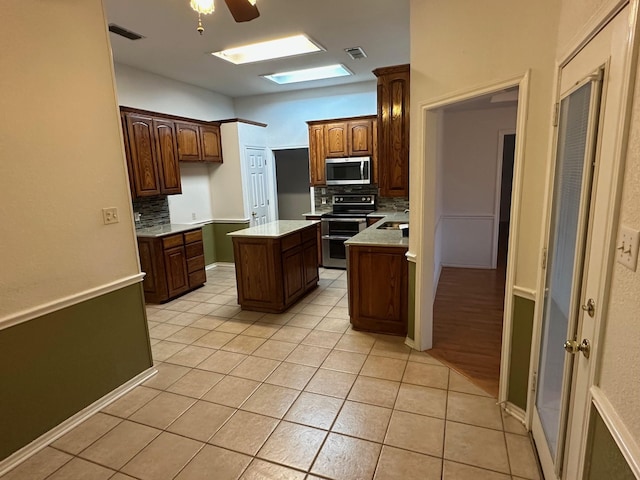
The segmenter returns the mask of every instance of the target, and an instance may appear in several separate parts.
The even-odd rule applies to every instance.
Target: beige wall
[[[119,118],[114,88],[110,48],[102,6],[99,0],[77,2],[45,2],[33,0],[5,0],[0,3],[0,18],[4,19],[0,31],[0,92],[0,190],[2,194],[0,210],[3,226],[0,240],[0,318],[11,318],[14,314],[134,275],[139,272]],[[121,223],[107,226],[102,224],[102,207],[118,207]]]
[[[562,0],[561,3],[559,27],[557,45],[559,54],[564,53],[569,45],[576,42],[577,38],[582,34],[585,26],[591,21],[599,16],[599,10],[617,2],[617,0]]]
[[[610,300],[606,318],[601,369],[599,383],[605,394],[635,439],[640,445],[640,378],[638,374],[640,363],[640,289],[640,270],[634,272],[617,263],[614,267],[610,293]],[[636,80],[636,92],[633,107],[631,132],[628,146],[620,218],[620,224],[639,230],[640,224],[640,83]]]
[[[542,221],[541,203],[545,190],[544,186],[549,154],[554,68],[554,56],[559,3],[552,0],[512,3],[496,0],[478,2],[474,0],[433,1],[411,0],[411,144],[410,151],[412,224],[421,225],[424,236],[421,246],[417,236],[412,237],[410,250],[419,256],[418,285],[420,289],[417,314],[424,321],[430,314],[432,283],[433,255],[435,175],[435,155],[430,146],[426,145],[427,155],[419,149],[424,126],[420,116],[420,106],[443,100],[454,95],[489,86],[530,73],[526,138],[524,157],[520,159],[526,181],[523,186],[520,229],[517,235],[519,247],[515,270],[515,284],[533,290],[536,283]],[[426,184],[423,190],[423,174]]]

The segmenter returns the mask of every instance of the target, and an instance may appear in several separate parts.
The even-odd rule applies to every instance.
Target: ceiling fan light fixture
[[[215,7],[214,0],[190,0],[190,5],[193,10],[200,14],[210,14],[215,11]]]
[[[253,6],[255,6],[257,2],[257,0],[248,0],[249,3]]]
[[[334,64],[336,65],[331,65],[293,71],[262,75],[263,77],[280,85],[308,81],[319,80],[339,77],[353,75],[353,73],[341,64]]]
[[[268,41],[255,43],[211,53],[212,55],[235,64],[242,64],[251,63],[304,54],[325,51],[323,48],[308,38],[306,35],[301,34]]]

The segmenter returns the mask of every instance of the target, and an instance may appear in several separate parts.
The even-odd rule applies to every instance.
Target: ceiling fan
[[[248,22],[260,16],[259,12],[256,6],[256,0],[224,0],[235,21],[238,22]],[[201,14],[212,14],[215,9],[214,0],[190,0],[191,8],[198,13],[198,25],[197,30],[201,35],[204,31],[201,21]]]

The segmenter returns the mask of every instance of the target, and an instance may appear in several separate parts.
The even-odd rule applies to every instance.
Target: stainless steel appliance
[[[367,227],[366,215],[376,210],[376,202],[375,195],[369,194],[342,194],[333,196],[333,212],[321,215],[322,248],[322,263],[325,267],[346,269],[346,249],[344,242]]]
[[[347,158],[327,158],[325,162],[326,180],[326,185],[340,185],[367,184],[371,184],[371,161],[370,157],[351,157]]]

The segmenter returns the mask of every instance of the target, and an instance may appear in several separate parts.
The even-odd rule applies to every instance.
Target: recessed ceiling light
[[[217,52],[212,52],[213,55],[235,64],[241,64],[257,62],[267,60],[321,51],[325,50],[305,36],[301,34],[269,41],[261,42],[233,48]]]
[[[263,75],[263,77],[279,84],[285,84],[308,81],[332,78],[352,75],[353,73],[347,69],[344,65],[336,64],[337,65],[332,65],[307,69],[285,72]]]

